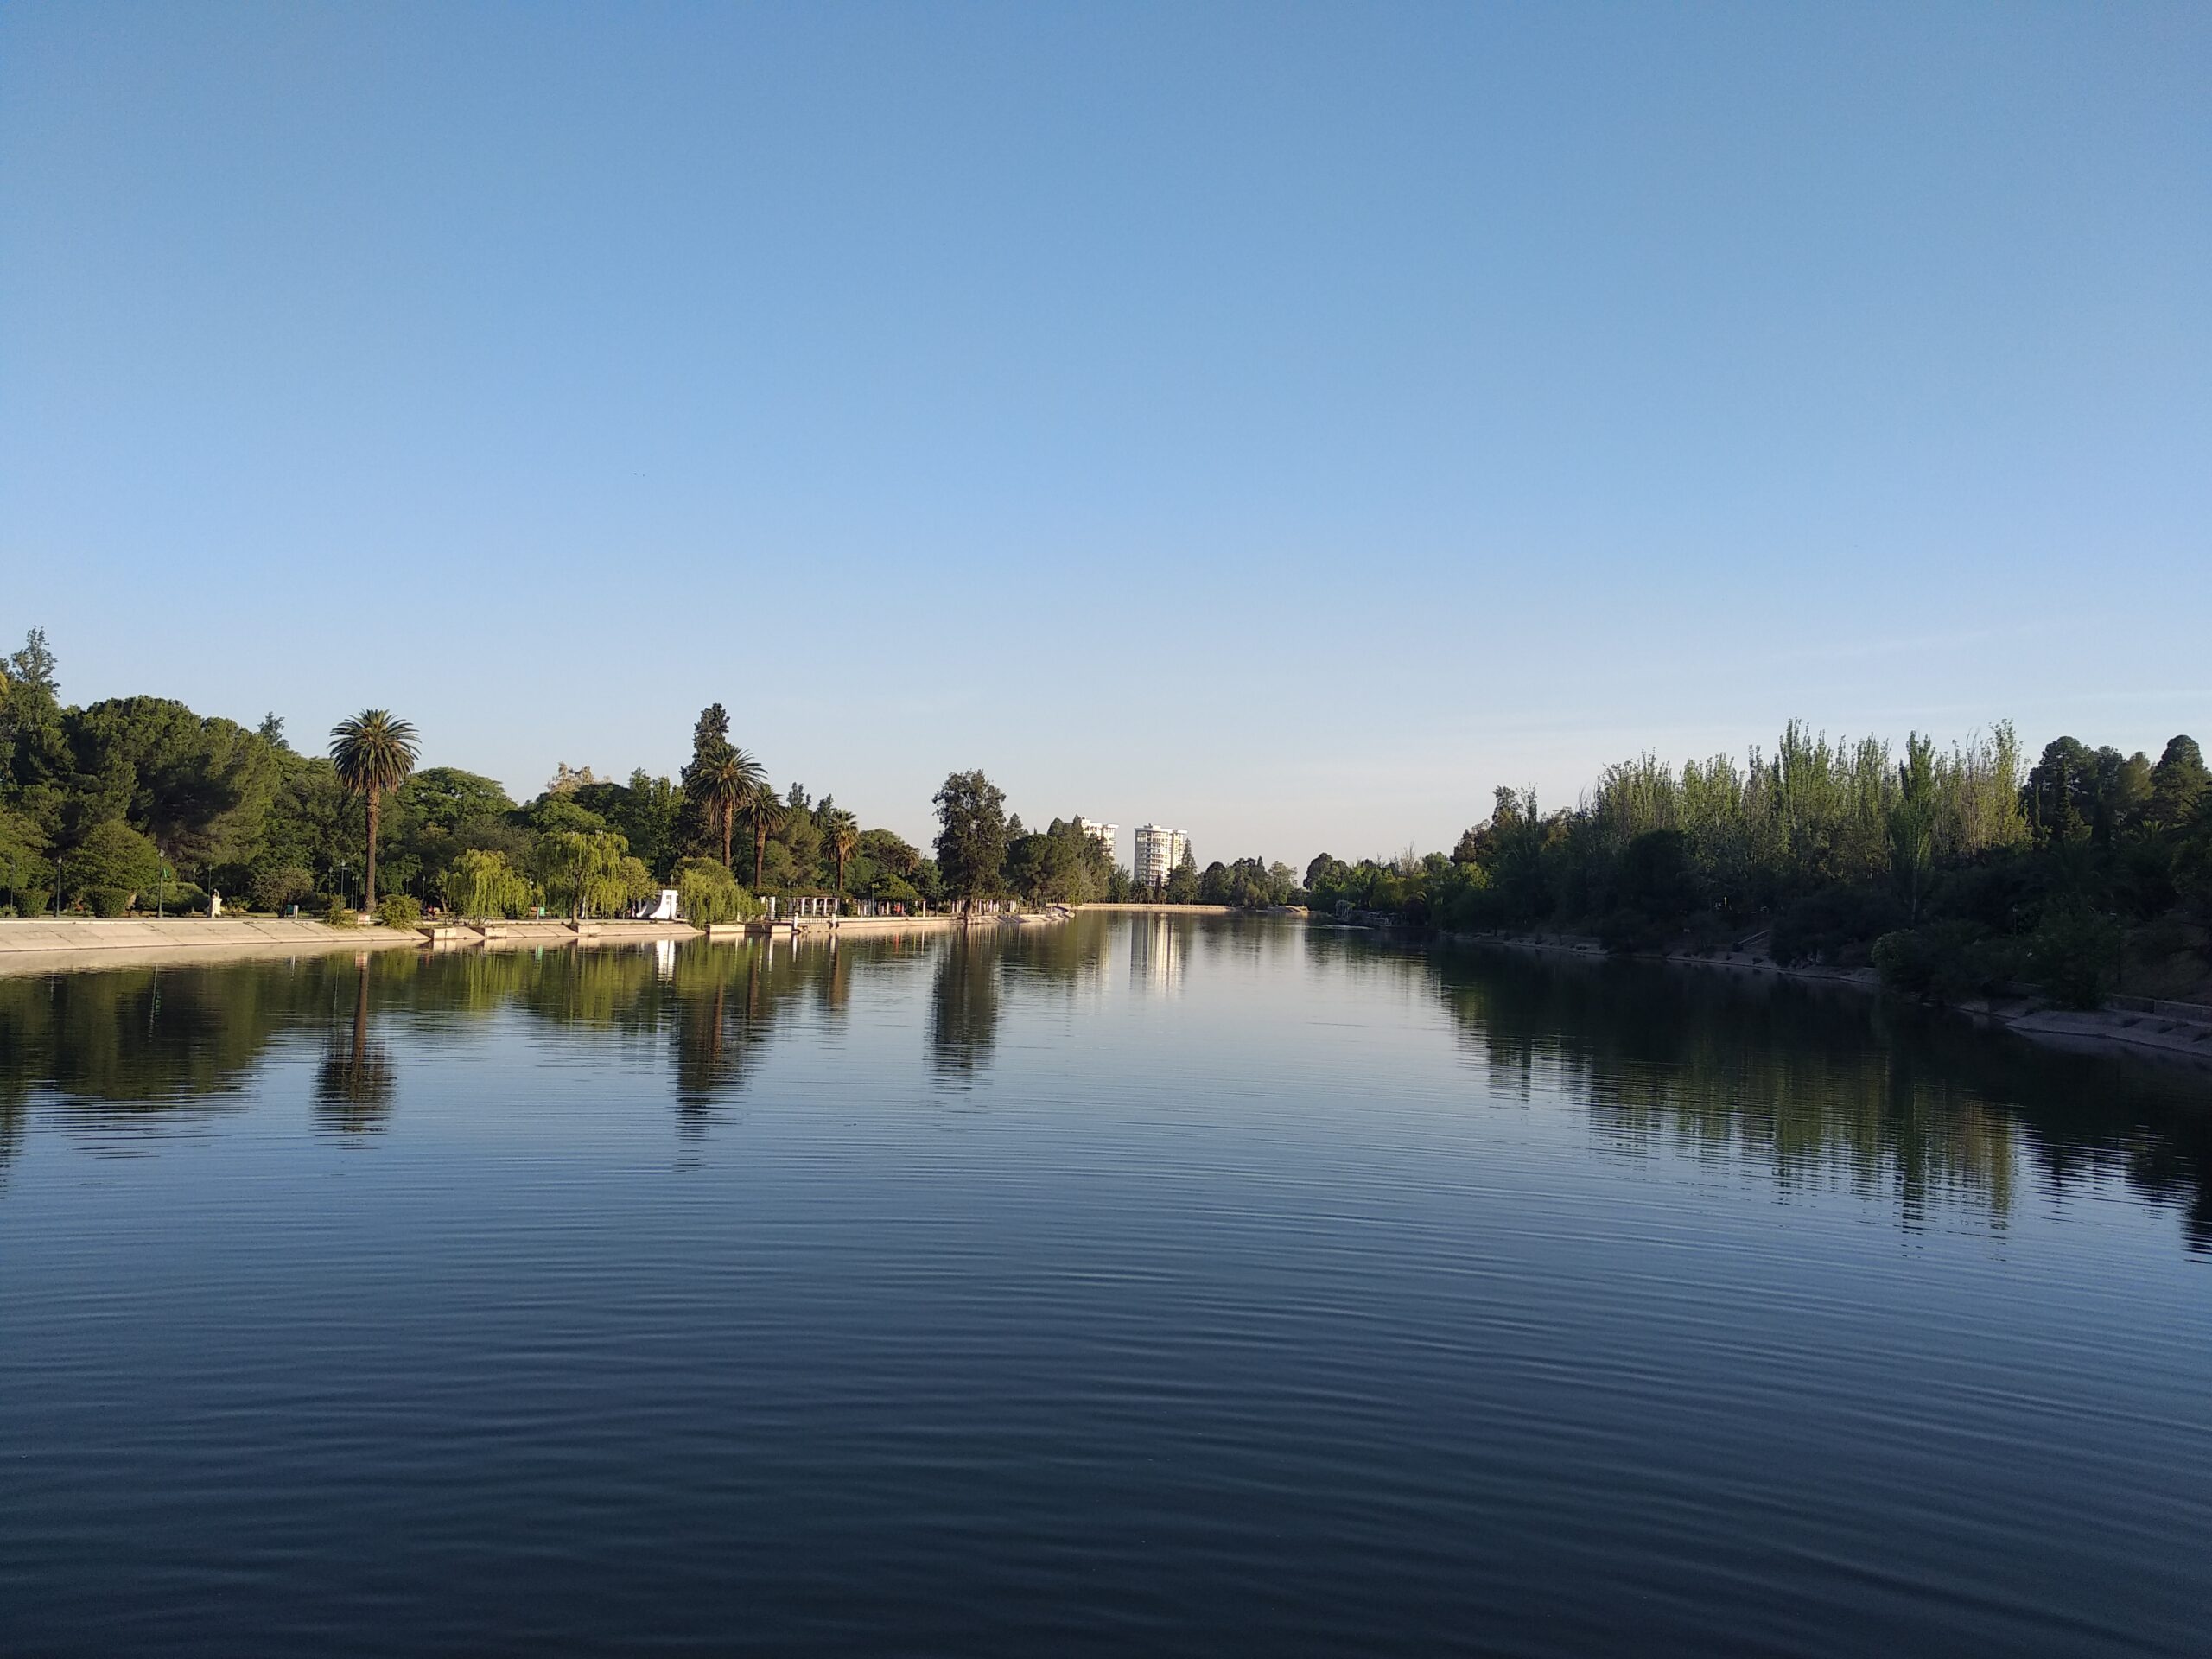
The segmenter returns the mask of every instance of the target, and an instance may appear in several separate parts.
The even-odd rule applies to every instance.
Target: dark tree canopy
[[[955,899],[969,899],[995,896],[1001,889],[1008,836],[1004,794],[979,770],[951,773],[933,799],[941,826],[936,842],[938,868],[946,892]]]

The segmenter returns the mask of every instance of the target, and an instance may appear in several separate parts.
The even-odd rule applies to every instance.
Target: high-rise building
[[[1136,828],[1133,878],[1137,887],[1162,887],[1189,849],[1189,838],[1185,832],[1151,823]]]
[[[1116,842],[1118,826],[1112,823],[1097,822],[1079,816],[1075,822],[1079,831],[1098,841],[1104,849],[1109,865],[1112,865],[1116,861]]]

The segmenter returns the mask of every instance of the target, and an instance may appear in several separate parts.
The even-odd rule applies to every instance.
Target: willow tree
[[[341,783],[351,792],[365,797],[367,840],[364,909],[373,910],[376,905],[376,865],[381,797],[397,790],[413,772],[418,752],[417,735],[410,722],[394,717],[387,710],[372,709],[343,721],[333,728],[330,756]]]

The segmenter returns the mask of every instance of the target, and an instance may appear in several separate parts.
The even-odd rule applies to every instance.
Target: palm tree
[[[398,789],[413,772],[418,751],[416,733],[410,722],[393,717],[387,710],[372,709],[340,721],[333,730],[330,753],[340,781],[350,792],[366,796],[367,851],[364,909],[376,908],[376,861],[381,796]]]
[[[754,874],[753,888],[756,893],[760,889],[766,845],[774,830],[780,826],[785,816],[785,809],[772,786],[764,779],[748,793],[745,809],[751,823],[754,839]]]
[[[834,809],[825,815],[824,835],[836,867],[837,896],[841,901],[844,894],[846,867],[849,860],[857,847],[860,831],[856,818],[844,809]]]
[[[747,807],[754,790],[766,787],[765,773],[755,759],[741,748],[731,747],[706,764],[697,785],[709,824],[718,829],[721,845],[721,861],[727,869],[730,867],[734,821],[737,813]]]

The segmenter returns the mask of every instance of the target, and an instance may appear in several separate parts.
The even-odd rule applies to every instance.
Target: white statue
[[[211,890],[209,902],[209,915],[211,918],[221,917],[222,912],[222,902],[219,891]]]

